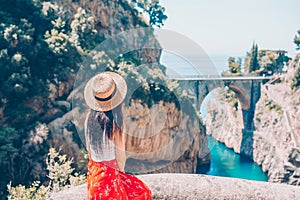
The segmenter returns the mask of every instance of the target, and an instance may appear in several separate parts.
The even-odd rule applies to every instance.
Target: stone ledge
[[[232,178],[220,177],[203,175],[189,174],[153,174],[149,175],[143,175],[137,176],[142,180],[151,188],[153,195],[153,199],[165,199],[169,200],[176,199],[182,199],[199,200],[210,199],[208,200],[217,199],[256,199],[254,200],[260,199],[267,200],[278,199],[287,200],[300,199],[300,187],[292,186],[284,184],[254,181]],[[87,198],[86,184],[84,184],[79,186],[73,187],[52,195],[50,199],[53,200],[58,200],[62,199],[67,200],[75,199],[82,200],[86,200]]]

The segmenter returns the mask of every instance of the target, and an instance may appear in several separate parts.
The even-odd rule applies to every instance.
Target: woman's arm
[[[84,127],[84,132],[85,136],[86,148],[88,153],[89,159],[90,157],[90,144],[88,139],[87,128],[87,123],[90,113],[89,111],[88,114],[86,116]]]
[[[123,171],[124,171],[125,163],[126,163],[126,159],[125,142],[125,134],[121,133],[120,134],[116,134],[114,137],[114,141],[116,148],[116,159],[120,170]]]

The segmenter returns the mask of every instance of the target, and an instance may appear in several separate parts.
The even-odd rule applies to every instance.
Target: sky
[[[293,39],[300,28],[300,0],[215,0],[160,0],[161,4],[166,8],[166,13],[168,17],[163,28],[182,34],[194,41],[203,48],[205,52],[217,62],[230,56],[237,57],[245,57],[247,51],[249,51],[254,41],[258,44],[259,49],[279,49],[288,51],[288,55],[292,57],[296,55],[296,51]]]

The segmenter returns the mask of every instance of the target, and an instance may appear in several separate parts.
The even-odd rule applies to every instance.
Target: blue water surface
[[[209,175],[229,177],[248,179],[249,180],[265,181],[269,180],[267,174],[263,172],[260,166],[259,166],[249,159],[244,158],[242,157],[231,149],[227,148],[224,144],[217,141],[212,137],[208,135],[208,143],[211,155],[211,163],[210,170],[206,173]]]

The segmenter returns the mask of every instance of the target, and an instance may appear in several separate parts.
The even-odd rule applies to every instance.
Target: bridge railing
[[[272,76],[230,76],[212,75],[170,75],[172,76],[167,76],[168,79],[181,80],[269,80],[275,78]]]

